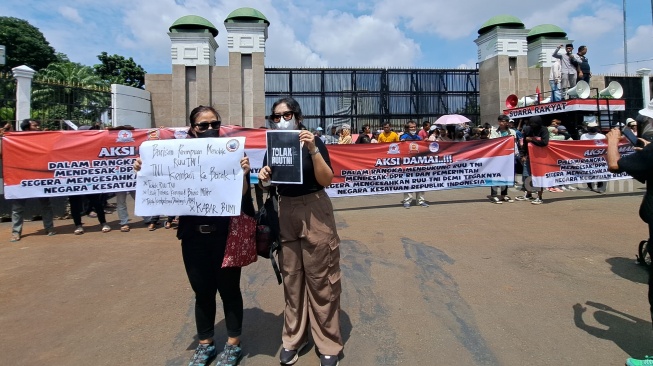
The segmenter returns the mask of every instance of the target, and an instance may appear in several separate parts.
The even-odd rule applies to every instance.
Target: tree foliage
[[[112,55],[108,55],[106,51],[97,56],[101,63],[94,65],[95,72],[100,78],[109,84],[121,84],[139,88],[143,88],[145,75],[146,71],[131,58],[127,59],[124,57],[116,54]]]
[[[10,17],[0,17],[0,44],[5,45],[6,51],[6,63],[5,68],[10,69],[17,66],[26,65],[37,71],[46,67],[51,63],[57,60],[55,52],[39,29],[33,26],[26,21],[21,19]]]
[[[53,81],[67,85],[75,85],[83,87],[87,87],[98,86],[102,84],[101,78],[97,75],[91,67],[68,61],[69,62],[58,62],[52,63],[38,73],[38,78]]]
[[[104,88],[103,82],[95,73],[91,67],[71,62],[55,62],[39,72],[33,84],[32,97],[32,115],[44,120],[67,119],[86,124],[98,120],[101,114],[110,107],[110,92]]]

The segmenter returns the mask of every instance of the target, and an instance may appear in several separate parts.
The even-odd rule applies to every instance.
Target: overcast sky
[[[102,51],[134,58],[149,73],[171,73],[169,29],[175,20],[184,15],[200,15],[212,22],[219,31],[217,61],[219,65],[227,65],[226,31],[223,22],[230,12],[240,7],[253,7],[262,12],[271,23],[266,48],[266,67],[359,67],[446,68],[473,67],[477,61],[475,39],[482,24],[495,15],[508,14],[519,17],[528,29],[541,24],[554,24],[564,29],[576,46],[583,44],[588,46],[588,56],[593,73],[621,73],[624,69],[622,0],[560,0],[552,1],[530,0],[333,0],[325,1],[303,0],[69,0],[64,2],[49,0],[3,0],[0,4],[0,14],[24,19],[40,29],[55,49],[68,55],[72,61],[93,66]],[[645,67],[653,70],[653,30],[650,0],[628,0],[626,5],[629,73]]]

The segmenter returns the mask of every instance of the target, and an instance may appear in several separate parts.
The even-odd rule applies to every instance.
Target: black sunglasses
[[[221,121],[219,120],[213,120],[215,121],[197,123],[195,124],[198,128],[199,130],[203,131],[208,129],[209,128],[209,124],[213,129],[218,129],[221,125]]]
[[[282,116],[285,120],[287,120],[291,119],[294,114],[294,112],[290,111],[288,111],[281,114],[272,114],[270,117],[271,120],[275,122],[281,121],[280,120]]]

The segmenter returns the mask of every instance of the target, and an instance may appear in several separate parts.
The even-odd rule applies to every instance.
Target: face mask
[[[415,135],[416,134],[416,130],[409,130],[409,132],[411,135]]]
[[[215,129],[209,129],[201,133],[197,133],[197,138],[206,138],[219,137],[219,130]]]
[[[278,123],[274,124],[278,130],[293,130],[295,127],[295,120],[294,115],[290,120],[286,120],[282,118],[281,119]]]

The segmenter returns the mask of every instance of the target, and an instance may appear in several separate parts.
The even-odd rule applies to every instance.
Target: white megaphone
[[[589,84],[583,80],[580,80],[574,87],[567,90],[566,95],[569,97],[573,97],[583,99],[585,99],[589,97],[590,91]]]
[[[536,99],[526,96],[521,98],[518,101],[517,107],[524,107],[532,105],[536,103]]]
[[[619,83],[615,81],[611,81],[607,87],[599,92],[599,97],[608,97],[618,99],[622,97],[623,95],[623,89],[620,83]]]

